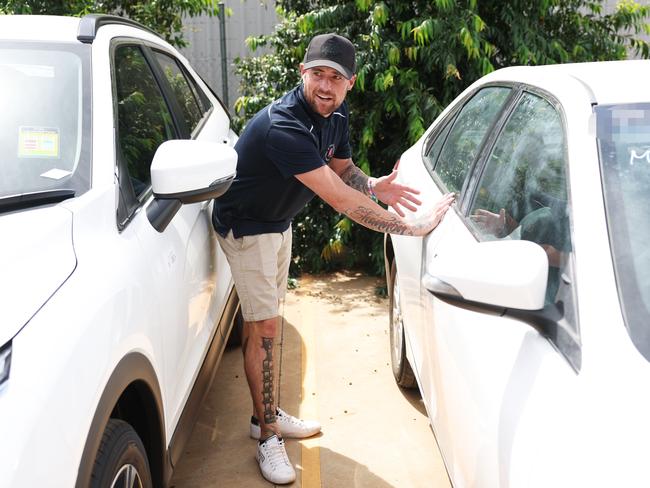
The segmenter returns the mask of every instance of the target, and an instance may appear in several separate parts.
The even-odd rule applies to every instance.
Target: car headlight
[[[0,386],[8,380],[9,378],[11,362],[12,345],[10,341],[0,348]]]

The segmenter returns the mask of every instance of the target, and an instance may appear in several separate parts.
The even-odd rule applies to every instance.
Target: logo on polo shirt
[[[335,145],[334,144],[330,144],[328,148],[326,153],[324,157],[325,161],[328,162],[331,160],[334,154],[335,149]]]

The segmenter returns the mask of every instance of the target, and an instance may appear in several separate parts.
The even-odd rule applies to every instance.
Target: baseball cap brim
[[[304,68],[307,69],[313,68],[319,66],[326,66],[332,68],[336,70],[344,76],[348,80],[352,78],[354,74],[345,69],[342,65],[333,61],[325,59],[316,59],[303,64]]]

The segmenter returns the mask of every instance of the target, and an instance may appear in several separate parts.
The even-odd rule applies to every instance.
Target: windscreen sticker
[[[18,157],[25,158],[59,158],[59,131],[57,128],[37,127],[30,127],[20,126],[19,131]]]
[[[71,171],[64,170],[56,168],[54,168],[42,174],[39,176],[46,178],[55,180],[59,180],[71,174]]]

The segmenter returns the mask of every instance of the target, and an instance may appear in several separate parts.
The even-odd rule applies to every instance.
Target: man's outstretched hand
[[[440,198],[434,205],[434,206],[417,219],[409,222],[412,232],[410,235],[419,236],[424,236],[428,234],[436,228],[442,220],[444,216],[455,200],[455,193],[447,193]]]
[[[392,207],[399,216],[405,217],[403,207],[413,212],[421,204],[420,200],[414,196],[420,193],[419,190],[393,182],[397,176],[397,169],[394,169],[391,174],[375,179],[373,186],[373,190],[378,200]]]
[[[430,228],[429,232],[436,228],[443,218],[446,213],[453,203],[455,199],[455,195],[452,191],[442,196],[441,199],[436,202],[433,208],[430,212],[427,217],[430,223]]]

